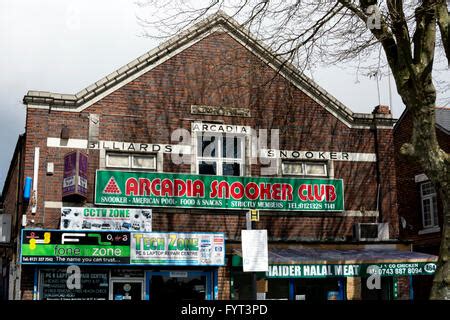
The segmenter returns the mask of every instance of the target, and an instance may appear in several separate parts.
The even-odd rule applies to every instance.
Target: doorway
[[[110,287],[110,300],[127,300],[136,301],[143,300],[144,296],[144,279],[113,279],[112,277]]]
[[[148,296],[149,300],[212,300],[213,295],[212,288],[213,288],[211,272],[193,271],[183,271],[175,270],[173,271],[169,271],[147,272],[147,279]]]

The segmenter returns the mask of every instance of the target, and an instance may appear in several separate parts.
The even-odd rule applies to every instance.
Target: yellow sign
[[[250,210],[250,220],[253,221],[259,221],[259,210]]]

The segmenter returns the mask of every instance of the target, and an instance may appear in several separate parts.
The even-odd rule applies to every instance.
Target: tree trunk
[[[449,202],[450,194],[447,180],[447,190],[442,190],[440,193],[443,205],[443,223],[442,238],[441,243],[438,263],[438,267],[433,280],[433,284],[430,296],[430,300],[450,300],[450,266],[449,262],[450,240],[450,219]]]
[[[435,106],[436,94],[434,86],[431,81],[431,72],[429,76],[429,81],[424,81],[421,86],[416,86],[415,89],[403,87],[399,92],[413,119],[413,131],[411,139],[411,143],[404,144],[401,149],[401,153],[411,157],[418,161],[428,178],[430,179],[441,198],[443,206],[443,224],[440,250],[437,268],[434,278],[430,298],[434,300],[450,300],[450,266],[449,262],[450,250],[450,168],[450,155],[443,151],[440,147],[437,140],[435,122]]]

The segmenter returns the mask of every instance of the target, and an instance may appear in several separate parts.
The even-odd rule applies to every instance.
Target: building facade
[[[248,229],[247,212],[258,209],[253,228],[267,230],[269,271],[256,273],[258,298],[303,300],[350,299],[409,299],[413,297],[412,276],[433,274],[436,256],[411,252],[409,243],[399,241],[399,229],[393,141],[393,119],[388,108],[378,106],[371,115],[354,113],[289,64],[281,60],[229,17],[219,12],[74,95],[30,90],[24,98],[27,112],[19,186],[13,187],[13,178],[5,190],[17,188],[20,206],[6,210],[18,217],[16,247],[9,259],[15,267],[10,286],[15,289],[10,298],[43,300],[48,299],[246,299],[251,298],[252,275],[242,270],[246,260],[241,244],[242,229]],[[381,274],[381,289],[371,290],[365,285],[376,268]],[[67,284],[77,272],[81,272],[81,288]],[[11,205],[5,198],[5,208]]]
[[[441,241],[441,234],[443,219],[442,203],[439,196],[431,182],[424,173],[419,164],[413,162],[407,159],[400,154],[400,149],[404,143],[408,143],[411,138],[413,125],[411,116],[409,112],[405,111],[396,124],[394,130],[394,140],[396,158],[397,184],[404,186],[398,189],[398,195],[400,226],[400,235],[401,239],[412,241],[414,251],[438,255]],[[450,108],[436,108],[436,134],[440,146],[445,152],[450,152]],[[431,289],[432,281],[431,277],[416,277],[416,295],[424,299],[428,296]]]

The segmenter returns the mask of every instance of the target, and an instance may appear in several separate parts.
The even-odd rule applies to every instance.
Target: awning
[[[273,248],[269,250],[269,270],[265,275],[270,278],[283,278],[348,277],[368,276],[376,273],[384,276],[433,275],[436,269],[437,256],[417,252],[405,251],[390,249],[350,249],[346,250],[332,249],[298,248],[294,249]],[[238,249],[233,249],[234,254],[232,262],[233,266],[242,266],[242,252]]]

